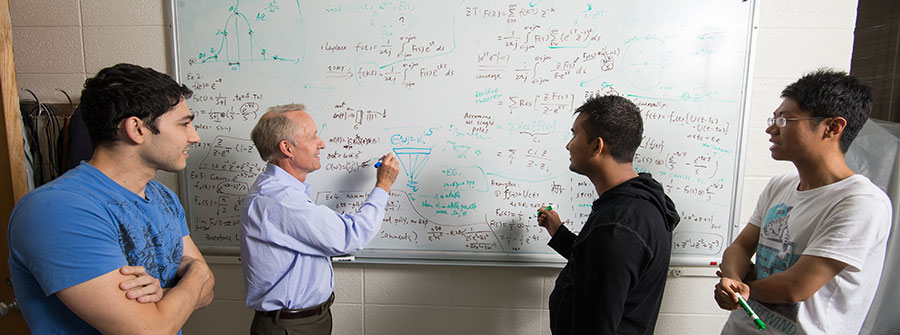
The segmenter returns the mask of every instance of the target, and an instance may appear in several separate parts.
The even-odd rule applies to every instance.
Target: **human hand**
[[[562,224],[557,212],[551,209],[542,206],[538,208],[539,215],[538,213],[537,219],[539,226],[546,228],[551,237],[553,236],[558,229]]]
[[[740,307],[738,303],[737,294],[741,295],[745,300],[750,298],[750,287],[742,281],[724,276],[720,270],[715,273],[720,277],[720,282],[715,286],[714,297],[719,307],[726,310],[733,310]]]
[[[164,292],[158,279],[146,273],[145,267],[139,266],[122,266],[119,270],[122,275],[129,276],[137,276],[119,283],[119,289],[126,292],[126,298],[142,303],[155,303],[162,299]]]
[[[391,187],[396,180],[399,172],[399,162],[395,156],[391,152],[381,158],[382,165],[377,169],[376,178],[376,187],[382,188],[384,191],[389,192]]]

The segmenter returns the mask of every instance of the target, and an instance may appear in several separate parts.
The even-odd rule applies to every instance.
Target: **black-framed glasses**
[[[828,117],[806,117],[788,118],[781,116],[783,117],[767,118],[767,126],[769,127],[775,124],[779,128],[785,127],[788,121],[806,120],[817,119],[824,119]]]

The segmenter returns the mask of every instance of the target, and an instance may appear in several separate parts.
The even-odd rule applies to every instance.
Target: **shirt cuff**
[[[386,206],[389,195],[386,191],[378,187],[374,187],[372,191],[368,197],[366,201],[370,202],[383,208]]]
[[[549,246],[560,254],[567,258],[569,257],[563,253],[573,245],[575,239],[575,235],[564,225],[560,225],[560,226],[552,237],[548,243],[548,247]]]

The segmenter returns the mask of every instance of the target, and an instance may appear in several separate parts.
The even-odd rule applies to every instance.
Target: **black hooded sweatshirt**
[[[673,230],[680,219],[673,203],[664,193],[661,185],[648,174],[642,174],[604,192],[593,204],[590,215],[577,236],[561,225],[548,244],[568,261],[559,275],[549,300],[551,330],[553,334],[652,334],[657,320],[668,271]]]

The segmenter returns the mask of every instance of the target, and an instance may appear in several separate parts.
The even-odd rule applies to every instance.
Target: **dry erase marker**
[[[339,256],[332,256],[331,259],[332,262],[348,262],[353,261],[355,260],[355,256],[351,255],[341,255]]]
[[[552,206],[547,205],[549,206],[546,207],[546,211],[547,209],[548,211],[552,210]],[[538,210],[537,215],[540,216],[543,214],[539,211],[541,210]]]
[[[383,160],[383,158],[380,158],[374,165],[375,168],[379,168],[382,164]]]
[[[738,302],[742,308],[746,311],[748,315],[752,318],[758,329],[763,330],[767,327],[765,325],[762,321],[742,297],[741,295],[737,294]]]

